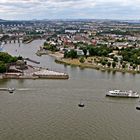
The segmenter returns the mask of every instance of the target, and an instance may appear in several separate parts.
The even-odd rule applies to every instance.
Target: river
[[[110,89],[131,89],[140,92],[140,75],[127,74],[97,71],[93,69],[81,69],[78,67],[73,67],[56,64],[53,57],[47,55],[40,57],[36,56],[35,53],[39,47],[43,44],[43,40],[36,40],[29,44],[21,44],[20,46],[17,44],[8,44],[4,45],[4,50],[13,55],[27,57],[41,62],[38,66],[46,67],[53,70],[68,73],[71,79],[67,80],[0,80],[0,87],[13,87],[17,89],[14,94],[10,94],[4,91],[0,91],[0,140],[138,140],[140,136],[140,111],[135,109],[139,103],[139,99],[126,99],[105,97],[106,91]],[[78,104],[81,100],[85,104],[85,108],[79,108]]]

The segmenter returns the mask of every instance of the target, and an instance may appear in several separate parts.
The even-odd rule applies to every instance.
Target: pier
[[[35,60],[33,60],[29,58],[25,58],[23,59],[31,62],[32,62],[36,64],[40,64],[41,63]]]

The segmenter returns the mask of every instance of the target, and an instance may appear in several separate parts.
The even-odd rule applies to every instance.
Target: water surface
[[[69,80],[0,80],[0,87],[14,87],[17,89],[14,94],[9,94],[8,92],[0,91],[0,139],[5,140],[75,140],[138,140],[140,136],[140,112],[135,109],[139,102],[139,99],[126,99],[105,97],[106,91],[110,89],[131,89],[140,92],[140,75],[137,75],[107,72],[103,72],[91,69],[81,69],[77,67],[73,67],[56,64],[53,57],[47,56],[39,57],[35,55],[35,53],[39,47],[39,46],[43,44],[43,40],[38,40],[29,44],[18,46],[18,44],[6,44],[3,49],[13,55],[20,55],[37,60],[41,62],[39,66],[47,67],[53,70],[67,73],[71,76]],[[83,108],[79,108],[78,103],[82,100],[86,106]]]

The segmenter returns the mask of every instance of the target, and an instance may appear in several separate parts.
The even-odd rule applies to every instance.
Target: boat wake
[[[29,91],[34,89],[28,88],[19,88],[15,90],[20,91]]]

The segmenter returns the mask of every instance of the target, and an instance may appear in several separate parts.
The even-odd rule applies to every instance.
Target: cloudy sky
[[[76,18],[85,19],[133,19],[135,20],[140,19],[140,0],[0,0],[0,19],[14,19],[18,20],[41,19],[78,19]]]

